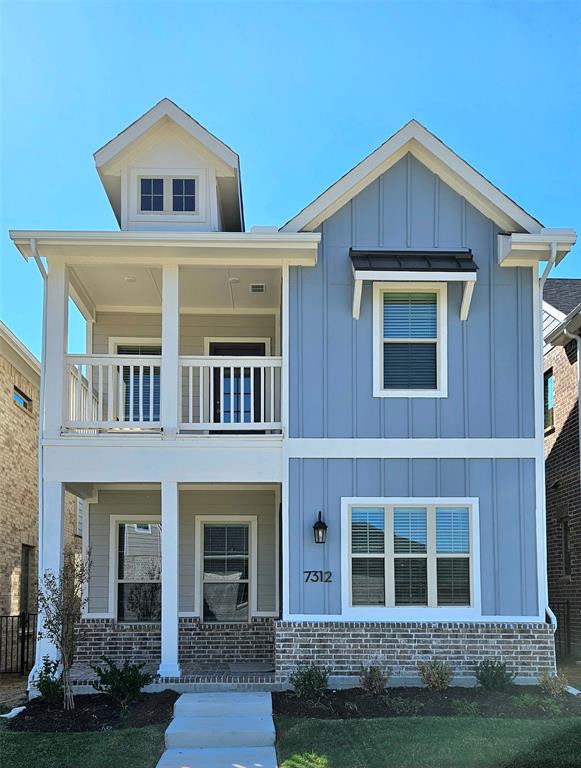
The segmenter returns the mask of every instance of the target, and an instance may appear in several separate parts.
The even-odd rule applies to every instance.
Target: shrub
[[[463,716],[478,716],[480,709],[478,702],[474,701],[463,700],[452,700],[451,705],[452,709],[456,715]]]
[[[362,666],[359,677],[361,686],[367,693],[377,696],[383,694],[392,671],[391,666],[383,669],[378,665]]]
[[[564,674],[560,673],[556,675],[550,675],[544,672],[539,678],[539,686],[545,694],[555,697],[559,696],[566,692],[566,690],[569,685],[568,680]]]
[[[491,691],[502,691],[507,689],[513,682],[515,675],[507,670],[506,663],[492,659],[485,659],[476,666],[475,671],[477,682],[484,690]]]
[[[441,660],[433,659],[428,662],[421,662],[418,666],[422,680],[427,687],[432,691],[442,691],[446,690],[453,675],[451,667]]]
[[[91,667],[100,679],[92,684],[95,689],[108,695],[120,706],[124,708],[138,697],[143,687],[152,682],[154,678],[149,674],[140,672],[145,664],[130,664],[126,659],[122,668],[118,666],[113,660],[106,656],[100,657],[108,666],[104,669],[98,666]]]
[[[386,707],[392,714],[400,716],[414,716],[418,715],[424,706],[424,703],[414,698],[407,698],[399,696],[387,695],[384,700]]]
[[[329,670],[323,667],[320,667],[315,664],[297,667],[297,670],[290,675],[289,681],[293,687],[296,694],[302,700],[318,702],[323,696],[328,686],[328,682]]]
[[[34,683],[40,694],[49,704],[55,704],[63,699],[63,684],[62,677],[56,673],[59,665],[59,661],[52,661],[46,654],[42,660],[42,666]]]
[[[511,697],[511,702],[516,709],[521,710],[539,710],[545,714],[552,717],[558,717],[561,713],[561,709],[560,704],[556,700],[533,693],[525,693],[518,696]]]

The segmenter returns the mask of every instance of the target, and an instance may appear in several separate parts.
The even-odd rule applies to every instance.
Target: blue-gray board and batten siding
[[[532,269],[499,267],[497,257],[497,227],[409,153],[321,225],[322,239],[317,267],[290,269],[290,437],[322,438],[359,437],[373,438],[529,438],[534,436],[534,394]],[[448,283],[448,396],[444,398],[397,399],[372,397],[372,283],[364,283],[359,321],[352,318],[353,278],[349,247],[394,249],[471,248],[479,270],[468,321],[459,319],[462,284]]]
[[[341,572],[341,497],[475,497],[479,499],[480,537],[480,566],[482,614],[488,616],[534,616],[538,614],[534,459],[291,459],[289,479],[290,614],[341,615],[341,578],[347,576]],[[323,546],[314,543],[312,527],[318,510],[322,510],[328,525],[327,543]],[[332,583],[304,583],[304,570],[331,570],[333,577]]]

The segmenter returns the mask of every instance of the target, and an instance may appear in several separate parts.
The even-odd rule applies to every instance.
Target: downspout
[[[544,450],[544,437],[541,443],[542,452],[540,452],[539,459],[543,480],[543,492],[542,507],[544,539],[543,545],[544,551],[544,568],[545,594],[547,598],[547,604],[545,608],[545,613],[549,620],[553,634],[555,634],[557,627],[557,618],[548,603],[548,582],[547,549],[546,532],[547,528],[546,497],[545,463]],[[539,306],[541,337],[540,342],[542,351],[544,340],[542,332],[543,324],[543,292],[546,281],[555,263],[557,254],[557,244],[554,240],[550,245],[550,256],[543,272],[539,280],[539,285],[540,297]],[[542,422],[539,415],[539,427]],[[552,670],[556,673],[556,669]]]
[[[39,587],[43,575],[42,544],[44,533],[43,475],[43,456],[42,439],[44,424],[44,393],[46,349],[47,292],[47,272],[38,253],[36,239],[31,238],[30,245],[31,253],[34,258],[43,281],[43,305],[41,351],[41,369],[39,395],[38,449],[38,539],[39,543],[38,552],[38,581]],[[28,678],[28,691],[30,691],[32,682],[36,676],[39,660],[36,659]],[[37,642],[36,647],[40,647]]]

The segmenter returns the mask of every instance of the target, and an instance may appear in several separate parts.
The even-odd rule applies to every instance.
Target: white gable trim
[[[232,168],[239,169],[239,159],[236,153],[170,100],[165,97],[148,111],[114,138],[93,154],[97,168],[109,163],[114,157],[126,149],[164,117],[167,117],[182,128],[211,152]]]
[[[503,229],[510,231],[540,232],[542,225],[485,178],[418,122],[413,119],[378,148],[326,190],[280,229],[287,232],[309,231],[314,229],[409,152],[485,215],[493,220]]]

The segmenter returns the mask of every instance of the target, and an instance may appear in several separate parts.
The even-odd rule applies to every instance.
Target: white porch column
[[[65,264],[50,262],[48,271],[46,295],[47,308],[46,317],[46,328],[44,402],[44,434],[48,437],[59,437],[64,419],[65,395],[64,357],[67,347],[68,323],[68,286],[67,269]]]
[[[162,345],[161,382],[161,415],[164,439],[175,439],[178,426],[178,395],[179,367],[178,363],[179,347],[179,269],[178,265],[171,264],[163,266],[162,301]]]
[[[179,630],[179,621],[178,617],[179,605],[179,499],[177,482],[161,482],[161,519],[162,523],[161,538],[161,557],[162,561],[161,578],[161,659],[158,675],[166,677],[179,677],[181,673],[178,660]]]
[[[42,512],[39,523],[38,578],[40,590],[45,571],[49,570],[58,575],[63,563],[64,539],[64,499],[65,491],[63,483],[55,481],[44,481],[41,490],[42,496]],[[42,664],[42,659],[46,654],[52,659],[58,659],[57,648],[44,637],[37,641],[35,657],[35,664],[29,676],[29,682],[33,680]],[[41,633],[43,623],[41,614],[38,616],[38,629]]]

